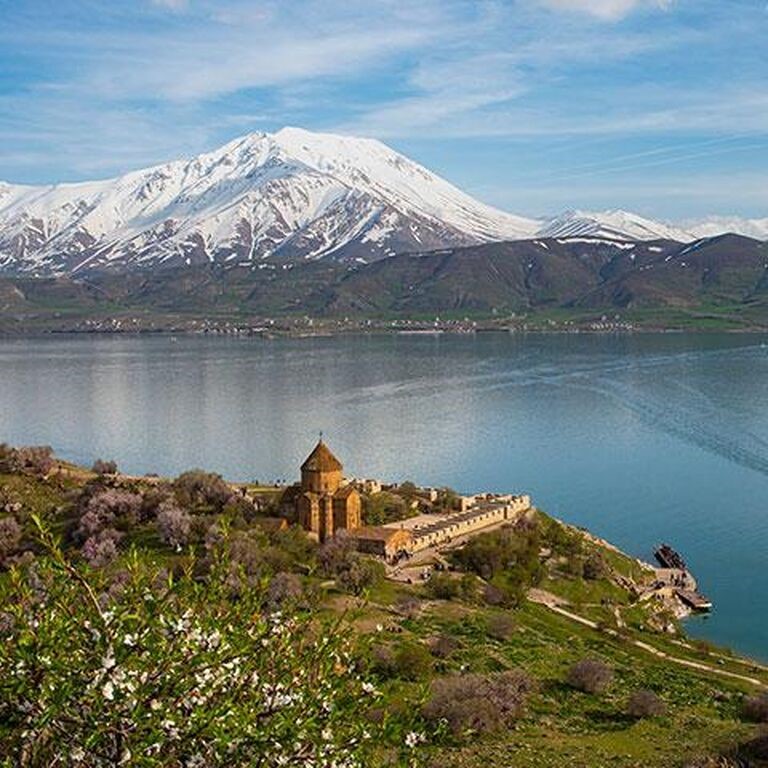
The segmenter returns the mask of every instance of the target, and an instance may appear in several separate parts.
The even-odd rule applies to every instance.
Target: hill
[[[0,449],[0,635],[0,759],[17,765],[22,744],[42,758],[78,748],[87,758],[149,749],[150,765],[175,764],[192,745],[206,755],[206,766],[249,764],[256,754],[289,748],[299,738],[294,718],[312,712],[301,733],[307,747],[340,738],[327,748],[344,751],[367,730],[374,740],[348,756],[348,766],[563,766],[649,768],[765,765],[765,744],[751,719],[768,717],[768,668],[724,650],[687,640],[663,607],[638,601],[631,586],[650,578],[640,564],[605,543],[537,512],[526,524],[483,534],[450,555],[452,571],[436,571],[422,584],[383,578],[383,566],[337,542],[319,548],[298,529],[279,529],[271,518],[280,489],[232,485],[198,469],[175,478],[126,477],[105,461],[91,471],[54,460],[44,449],[14,451],[3,445]],[[265,710],[259,693],[265,680],[289,687],[293,698]],[[260,731],[269,741],[247,741],[250,707],[258,707]],[[30,708],[17,707],[32,689],[36,698]],[[150,751],[158,739],[168,741],[163,752]],[[219,743],[234,747],[216,755]]]
[[[112,321],[138,329],[182,327],[201,321],[260,324],[264,319],[312,317],[331,325],[336,318],[424,318],[428,317],[523,318],[529,323],[568,322],[587,325],[606,315],[631,323],[668,327],[720,324],[733,327],[760,328],[768,324],[768,244],[738,235],[725,235],[685,244],[667,240],[634,242],[595,238],[553,238],[494,243],[392,256],[369,264],[350,265],[327,259],[298,264],[215,265],[135,272],[96,272],[85,277],[0,278],[1,327],[6,330],[79,328],[83,323]]]

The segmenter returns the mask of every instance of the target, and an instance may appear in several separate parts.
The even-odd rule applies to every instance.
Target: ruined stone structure
[[[301,479],[300,488],[296,498],[296,517],[302,528],[319,541],[323,542],[331,538],[340,530],[351,530],[361,527],[361,497],[357,490],[351,485],[343,483],[343,466],[321,439],[301,467]]]

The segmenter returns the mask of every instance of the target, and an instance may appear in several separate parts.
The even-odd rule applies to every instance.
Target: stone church
[[[361,498],[359,493],[351,484],[345,484],[342,476],[343,466],[321,439],[301,467],[301,482],[295,493],[295,512],[298,523],[312,536],[322,543],[331,538],[340,530],[352,530],[361,527]]]

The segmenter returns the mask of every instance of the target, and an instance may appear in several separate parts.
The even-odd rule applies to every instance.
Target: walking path
[[[746,682],[761,688],[768,687],[766,682],[750,676],[740,674],[669,654],[648,643],[635,639],[629,639],[628,642],[640,649],[657,657],[685,667]],[[612,629],[601,629],[598,623],[563,608],[564,601],[551,593],[538,589],[531,589],[528,596],[532,602],[543,605],[552,611],[571,620],[596,630],[600,630],[614,637],[619,637],[619,633]]]

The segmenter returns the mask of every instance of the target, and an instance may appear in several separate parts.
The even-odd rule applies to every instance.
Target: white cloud
[[[253,4],[233,3],[221,4],[191,3],[182,23],[113,35],[87,36],[83,41],[91,65],[74,84],[85,92],[107,99],[142,99],[149,95],[172,101],[199,101],[223,96],[246,89],[279,87],[331,77],[347,77],[390,60],[398,55],[430,47],[451,25],[445,21],[451,15],[438,10],[411,19],[393,10],[392,0],[375,0],[360,11],[341,1],[298,0],[295,6],[266,1],[254,9]],[[181,7],[181,0],[154,0],[155,4]],[[427,10],[436,8],[430,0],[423,5]]]
[[[153,5],[170,10],[174,12],[181,12],[187,10],[189,7],[189,0],[151,0],[152,5]]]
[[[366,111],[357,120],[341,127],[345,132],[384,136],[391,135],[412,135],[426,128],[431,130],[440,125],[451,125],[459,117],[508,102],[522,95],[527,88],[517,69],[518,58],[501,52],[470,57],[422,63],[410,77],[409,84],[414,93],[401,99],[381,104]]]
[[[642,7],[653,7],[665,9],[671,5],[672,0],[539,0],[540,4],[555,10],[584,13],[605,21],[616,21],[622,19],[632,12]]]

